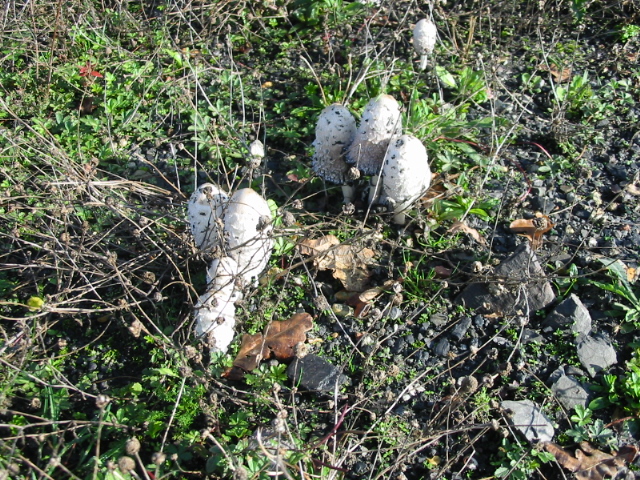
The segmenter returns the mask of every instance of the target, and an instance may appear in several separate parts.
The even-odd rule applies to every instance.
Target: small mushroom
[[[249,168],[254,169],[259,168],[265,155],[265,149],[263,143],[259,140],[255,139],[249,146],[249,153],[248,164]]]
[[[353,201],[353,187],[346,183],[356,179],[353,170],[344,160],[344,151],[352,143],[356,130],[356,120],[345,106],[335,103],[322,110],[317,122],[315,132],[316,136],[313,145],[315,150],[312,161],[312,167],[316,174],[326,181],[342,185],[345,205]]]
[[[420,70],[425,70],[428,62],[428,56],[432,53],[436,43],[437,37],[437,29],[435,24],[429,19],[421,19],[415,26],[413,32],[413,43],[415,51],[420,55]]]
[[[220,231],[221,233],[221,225],[219,222],[223,216],[225,206],[228,201],[228,195],[217,186],[211,183],[206,183],[199,186],[189,199],[188,206],[188,218],[196,246],[202,251],[207,251],[212,249],[221,244]]]
[[[232,257],[223,257],[219,259],[214,259],[207,273],[210,281],[205,293],[199,297],[195,307],[195,333],[198,338],[207,335],[207,340],[212,352],[219,351],[225,353],[234,336],[235,316],[235,302],[241,298],[237,289],[235,280],[238,273],[238,264]]]
[[[234,193],[229,200],[224,217],[224,228],[227,254],[237,261],[239,274],[244,280],[246,284],[257,278],[267,265],[273,248],[273,241],[271,237],[272,221],[271,212],[268,204],[263,197],[250,188],[244,188]]]
[[[431,180],[431,173],[428,162],[428,155],[424,146],[418,138],[410,135],[403,135],[391,141],[382,168],[382,199],[394,213],[393,222],[404,226],[405,220],[405,211],[428,190]]]
[[[353,141],[347,152],[347,162],[356,166],[363,174],[372,176],[369,197],[369,202],[374,203],[379,195],[378,178],[384,157],[391,138],[402,134],[400,106],[396,100],[390,95],[383,94],[367,102],[363,111],[360,123]]]

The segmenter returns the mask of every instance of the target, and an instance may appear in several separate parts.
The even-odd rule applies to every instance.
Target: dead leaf
[[[434,267],[435,274],[437,278],[450,278],[452,274],[452,270],[446,267],[438,265]]]
[[[454,233],[461,232],[469,235],[478,243],[485,246],[487,245],[487,243],[483,236],[475,229],[468,226],[465,222],[457,220],[452,225],[448,230],[447,233]]]
[[[273,358],[283,361],[291,360],[296,355],[294,351],[296,344],[306,342],[306,332],[313,328],[313,318],[307,313],[300,313],[293,315],[290,319],[283,321],[274,321],[267,328],[264,334],[244,334],[238,354],[233,363],[233,367],[222,375],[235,381],[243,378],[245,373],[254,370],[262,360]]]
[[[317,239],[304,239],[298,245],[299,252],[304,255],[315,255],[314,266],[319,270],[333,270],[333,277],[341,281],[346,290],[354,292],[362,292],[366,287],[370,276],[369,265],[376,253],[371,249],[353,244],[342,244],[334,235],[328,235]]]
[[[636,268],[632,267],[627,267],[626,270],[627,279],[629,283],[635,283],[639,276],[639,272]]]
[[[625,188],[628,193],[632,195],[639,196],[640,196],[640,187],[633,183],[629,183]]]
[[[371,288],[368,289],[360,293],[356,293],[349,296],[346,300],[346,304],[355,308],[354,315],[357,318],[363,318],[369,312],[373,300],[386,290],[390,290],[396,281],[394,280],[387,280],[383,285]]]
[[[603,480],[607,477],[614,477],[621,468],[634,461],[638,453],[638,449],[636,447],[629,445],[621,447],[615,455],[605,453],[593,447],[585,441],[580,444],[581,449],[576,449],[574,456],[556,444],[547,441],[543,445],[545,450],[553,455],[561,466],[575,474],[576,480]]]
[[[542,245],[542,238],[543,234],[551,230],[554,225],[548,216],[537,212],[535,219],[517,219],[512,222],[509,227],[512,232],[523,235],[530,240],[532,249],[535,250]]]
[[[572,75],[572,71],[570,67],[560,67],[554,63],[552,63],[547,66],[546,64],[542,64],[538,65],[538,69],[542,71],[546,71],[550,72],[555,82],[560,83],[566,82],[570,80]]]

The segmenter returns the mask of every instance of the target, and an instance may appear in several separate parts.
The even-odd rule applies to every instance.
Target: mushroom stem
[[[422,72],[423,71],[426,69],[428,62],[428,55],[424,54],[420,56],[420,64],[419,68]]]
[[[381,185],[379,181],[380,177],[379,175],[372,175],[370,179],[369,200],[369,204],[371,205],[375,203],[379,200],[381,189]]]
[[[345,205],[353,202],[354,194],[354,187],[350,185],[342,185],[342,191],[344,199],[344,203]]]
[[[392,218],[393,223],[397,224],[398,225],[405,225],[406,221],[406,216],[404,211],[400,212],[394,212],[394,214]]]

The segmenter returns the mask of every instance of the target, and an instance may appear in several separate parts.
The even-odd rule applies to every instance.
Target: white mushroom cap
[[[421,19],[415,26],[413,32],[413,43],[415,51],[421,56],[421,60],[420,69],[423,70],[426,68],[428,56],[432,53],[436,43],[437,37],[437,26],[429,19]]]
[[[224,220],[224,226],[227,254],[237,261],[238,267],[238,273],[248,284],[252,278],[257,278],[267,265],[273,248],[273,241],[270,235],[272,228],[271,222],[272,218],[269,206],[265,199],[253,190],[249,188],[245,188],[234,193],[229,201]]]
[[[199,186],[189,199],[188,206],[188,219],[195,243],[198,249],[205,251],[217,247],[221,242],[220,234],[221,232],[218,222],[223,216],[225,206],[228,200],[228,195],[217,186],[211,183],[206,183]]]
[[[369,101],[363,111],[360,123],[353,141],[347,152],[347,162],[356,166],[366,175],[378,175],[389,143],[393,136],[401,135],[402,131],[400,106],[396,100],[390,95],[383,94]]]
[[[313,143],[315,151],[312,163],[312,167],[316,174],[330,182],[341,184],[350,179],[348,174],[350,168],[344,159],[344,150],[350,146],[356,131],[356,123],[355,119],[349,110],[341,104],[333,104],[322,110],[317,122],[315,132],[316,137]]]
[[[257,168],[261,165],[262,160],[265,156],[265,149],[263,143],[257,139],[250,143],[249,148],[249,157],[248,162],[250,168]]]
[[[234,303],[240,298],[235,285],[235,279],[238,269],[238,263],[230,257],[224,257],[219,259],[214,259],[207,273],[210,281],[205,293],[200,296],[195,307],[195,331],[197,338],[208,334],[208,342],[211,346],[211,351],[217,351],[226,352],[234,336],[235,316],[235,308]]]
[[[382,193],[383,201],[391,207],[396,215],[393,220],[397,223],[405,223],[402,213],[406,210],[428,190],[431,180],[431,173],[428,162],[428,155],[424,146],[418,138],[408,135],[403,135],[392,141],[384,160],[382,171]]]

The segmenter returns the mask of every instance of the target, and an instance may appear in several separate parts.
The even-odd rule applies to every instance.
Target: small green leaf
[[[41,310],[44,304],[44,300],[42,298],[35,296],[31,296],[27,301],[27,307],[28,305],[30,311],[37,311]]]
[[[457,84],[453,75],[444,68],[440,66],[436,66],[435,69],[437,75],[442,82],[448,87],[452,88],[456,88]]]

